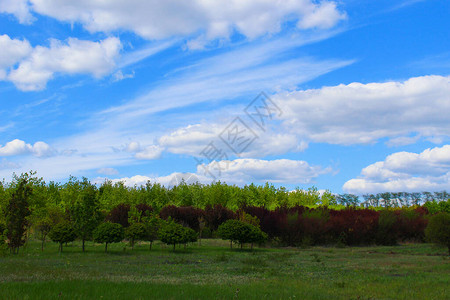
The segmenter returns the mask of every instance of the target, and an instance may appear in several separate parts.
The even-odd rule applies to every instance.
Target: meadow
[[[67,245],[60,254],[56,243],[48,243],[42,252],[40,241],[30,240],[16,255],[4,254],[0,257],[0,298],[6,299],[210,299],[450,299],[450,262],[446,248],[430,244],[402,244],[394,246],[334,247],[317,246],[304,248],[277,248],[267,247],[251,249],[229,249],[229,242],[216,239],[203,239],[200,243],[190,244],[186,249],[182,246],[173,251],[170,247],[156,241],[150,251],[148,243],[143,242],[135,246],[133,250],[125,243],[112,244],[105,254],[103,245],[88,242],[84,253],[80,251],[81,243],[77,241]]]

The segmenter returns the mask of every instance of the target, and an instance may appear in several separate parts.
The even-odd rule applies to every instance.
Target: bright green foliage
[[[107,247],[109,243],[116,243],[122,241],[124,237],[124,229],[122,225],[115,223],[106,222],[101,224],[95,229],[93,233],[94,242],[105,243],[105,252],[107,252]]]
[[[29,224],[27,217],[31,214],[29,208],[28,199],[32,193],[32,189],[29,184],[28,179],[28,173],[18,178],[6,209],[6,227],[5,234],[7,238],[8,247],[12,253],[18,253],[19,247],[25,243],[25,233]]]
[[[428,210],[430,214],[435,214],[439,212],[443,212],[450,213],[450,199],[445,200],[447,201],[429,201],[424,204],[424,208],[425,206]]]
[[[42,241],[41,248],[42,252],[44,250],[44,246],[46,239],[47,236],[50,232],[52,228],[52,224],[51,219],[47,216],[43,218],[37,221],[37,222],[35,225],[36,230],[38,231],[40,235],[39,237],[41,240]]]
[[[174,251],[177,244],[186,244],[190,242],[194,242],[197,241],[197,234],[192,228],[185,227],[180,224],[174,222],[174,221],[170,219],[163,224],[159,230],[158,235],[160,240],[168,245],[173,245]]]
[[[262,243],[267,240],[267,235],[263,232],[257,227],[253,225],[243,222],[239,220],[228,220],[219,226],[217,233],[224,240],[230,240],[230,245],[232,248],[232,242],[239,243],[242,249],[244,243]]]
[[[450,214],[444,212],[433,216],[430,219],[427,227],[425,230],[425,235],[428,241],[441,245],[448,247],[449,254],[450,256]]]
[[[98,225],[101,221],[100,205],[97,196],[97,190],[96,186],[92,184],[84,177],[83,180],[80,184],[80,193],[79,193],[75,203],[73,204],[72,211],[74,223],[74,226],[78,236],[82,241],[82,251],[86,250],[85,249],[85,241],[92,238],[92,234],[94,230]]]
[[[136,241],[139,241],[144,240],[147,236],[147,227],[142,223],[134,223],[125,229],[125,238],[129,240],[131,247],[133,248]]]
[[[63,245],[64,243],[73,242],[76,238],[76,232],[72,224],[68,222],[64,222],[54,226],[49,233],[49,236],[52,241],[59,243],[59,249],[61,253],[63,250]]]

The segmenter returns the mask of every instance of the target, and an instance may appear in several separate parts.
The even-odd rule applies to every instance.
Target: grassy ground
[[[79,243],[69,244],[62,254],[58,254],[56,244],[48,243],[44,252],[40,252],[40,242],[32,242],[17,255],[0,255],[0,299],[156,299],[341,299],[450,299],[450,260],[446,253],[446,249],[427,244],[410,244],[388,247],[363,247],[341,248],[315,247],[304,249],[278,249],[268,248],[249,250],[229,250],[228,243],[218,240],[202,240],[203,246],[195,245],[172,252],[171,248],[157,243],[150,252],[147,244],[137,245],[133,251],[124,244],[115,244],[108,246],[109,253],[104,253],[104,246],[89,243],[84,254]]]

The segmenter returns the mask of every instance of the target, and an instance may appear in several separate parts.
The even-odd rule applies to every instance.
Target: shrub
[[[160,217],[166,221],[169,217],[173,220],[183,225],[191,228],[198,232],[199,230],[199,218],[203,216],[204,214],[202,209],[196,208],[191,206],[179,207],[172,205],[170,205],[163,208],[160,212]]]
[[[74,241],[76,238],[76,232],[72,224],[67,222],[63,222],[65,223],[61,223],[54,226],[49,233],[49,236],[52,241],[55,242],[59,243],[59,251],[62,252],[63,250],[63,244],[66,243]]]
[[[147,235],[147,227],[142,223],[134,223],[125,229],[125,236],[129,241],[132,248],[134,248],[134,245],[136,241],[140,241],[145,239]]]
[[[431,242],[448,247],[449,254],[450,256],[450,214],[444,212],[435,215],[430,218],[428,224],[425,230],[425,235],[428,241]]]
[[[397,216],[393,211],[389,210],[384,210],[380,212],[378,222],[378,226],[376,238],[376,243],[382,245],[395,245],[397,242],[398,233],[397,229]]]
[[[126,228],[130,225],[128,220],[129,216],[130,206],[129,204],[119,204],[110,211],[106,218],[106,222],[116,223],[121,225]]]
[[[261,243],[267,240],[267,235],[263,232],[257,227],[253,225],[237,220],[229,220],[219,226],[217,233],[224,240],[230,240],[230,246],[232,247],[232,242],[239,243],[242,249],[244,243],[251,243],[253,247],[253,243]]]
[[[398,223],[397,221],[398,238],[401,240],[413,240],[421,242],[424,240],[424,231],[427,225],[427,221],[420,212],[420,210],[408,208],[404,208],[396,211],[397,217]]]
[[[159,239],[168,245],[173,245],[173,249],[174,251],[177,244],[186,244],[190,242],[195,242],[197,239],[197,233],[193,229],[185,227],[180,224],[176,223],[171,219],[170,219],[162,225],[158,233]]]
[[[109,243],[116,243],[122,241],[122,240],[124,236],[124,230],[123,226],[117,223],[106,222],[101,224],[95,229],[93,234],[94,240],[95,242],[104,243],[105,243],[105,252],[107,252],[107,247]]]
[[[236,218],[236,214],[231,210],[219,204],[212,206],[209,205],[205,207],[204,216],[206,222],[206,226],[210,228],[211,231],[216,231],[221,224],[230,219],[234,219]]]

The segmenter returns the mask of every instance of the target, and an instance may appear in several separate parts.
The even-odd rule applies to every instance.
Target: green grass
[[[194,245],[171,252],[171,248],[157,243],[150,252],[147,244],[136,245],[133,251],[125,244],[114,244],[107,247],[109,252],[105,254],[103,245],[88,244],[84,254],[79,243],[69,244],[62,254],[57,253],[57,244],[48,243],[44,252],[40,251],[40,242],[31,242],[17,255],[3,254],[0,258],[0,299],[7,299],[202,299],[450,299],[450,261],[445,248],[438,248],[429,244],[409,244],[387,247],[361,247],[343,248],[313,247],[305,249],[290,248],[286,249],[258,248],[253,251],[229,249],[227,242],[216,240],[202,240],[202,246]]]

